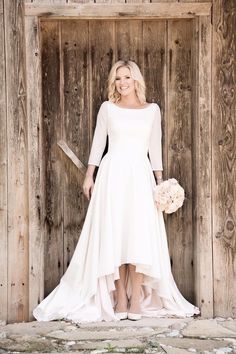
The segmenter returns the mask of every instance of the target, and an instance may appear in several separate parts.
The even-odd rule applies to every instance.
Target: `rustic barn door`
[[[186,198],[183,208],[174,214],[166,217],[167,233],[174,276],[181,291],[189,300],[194,301],[193,243],[194,239],[193,210],[195,204],[192,179],[194,172],[193,158],[194,150],[193,128],[195,118],[196,97],[195,90],[196,85],[195,74],[196,70],[195,53],[195,19],[190,19],[173,20],[45,20],[41,22],[43,105],[43,131],[45,203],[45,296],[55,287],[68,265],[79,237],[83,224],[87,206],[81,187],[83,177],[57,144],[62,139],[86,166],[96,120],[96,116],[100,103],[107,98],[105,87],[109,69],[115,61],[121,58],[135,60],[140,66],[145,77],[147,85],[147,98],[149,102],[159,102],[162,112],[164,178],[176,177],[186,190]]]

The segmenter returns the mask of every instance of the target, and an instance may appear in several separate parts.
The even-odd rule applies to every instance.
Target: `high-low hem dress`
[[[161,134],[161,118],[159,106],[155,103],[151,103],[147,107],[139,109],[122,108],[109,101],[104,101],[100,107],[88,162],[88,164],[99,166],[92,194],[79,240],[68,268],[55,289],[34,309],[33,314],[38,321],[49,321],[59,319],[66,319],[77,323],[97,321],[117,321],[114,310],[116,302],[115,280],[119,279],[119,267],[123,264],[132,264],[136,266],[136,272],[144,273],[141,298],[141,315],[149,317],[189,317],[199,313],[199,309],[187,301],[180,293],[172,275],[165,226],[162,212],[156,209],[154,198],[154,190],[156,183],[153,170],[163,170],[162,161]],[[131,282],[128,274],[126,284],[128,297],[131,297]],[[106,144],[108,134],[108,152],[102,157]]]

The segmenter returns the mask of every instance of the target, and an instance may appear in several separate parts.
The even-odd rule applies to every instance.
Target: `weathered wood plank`
[[[67,3],[67,0],[32,0],[32,3],[39,5],[45,5],[43,4],[47,5],[48,4],[56,6],[59,5],[63,5]]]
[[[0,115],[0,167],[1,171],[0,176],[0,243],[0,320],[7,320],[7,267],[8,269],[7,260],[7,238],[8,234],[7,225],[7,126],[6,109],[7,111],[6,102],[6,91],[5,72],[6,68],[5,57],[4,29],[4,20],[3,15],[1,11],[3,4],[3,0],[0,0],[0,68],[0,108],[1,106]]]
[[[184,3],[188,2],[191,3],[189,2],[193,2],[197,3],[203,1],[201,0],[177,0],[180,2],[186,2]],[[206,2],[213,3],[213,0],[203,0]]]
[[[94,3],[94,0],[68,0],[69,5],[70,4],[77,3]]]
[[[28,221],[28,164],[27,157],[28,153],[27,130],[26,99],[25,64],[24,13],[24,8],[23,1],[20,0],[11,2],[4,0],[4,13],[6,53],[6,71],[7,119],[8,179],[7,195],[8,201],[8,306],[8,321],[24,321],[28,320],[28,242],[29,238]]]
[[[134,60],[139,66],[143,72],[143,49],[142,44],[143,46],[142,33],[142,20],[133,20],[131,21],[115,21],[116,41],[117,59],[126,60]]]
[[[167,159],[168,151],[166,142],[167,138],[166,110],[167,102],[166,98],[167,86],[166,67],[167,65],[166,60],[167,52],[166,48],[167,44],[167,21],[143,21],[143,53],[144,67],[143,71],[146,85],[147,102],[154,102],[158,103],[161,109],[162,121],[162,154],[164,170],[163,171],[163,178],[166,179],[167,168]],[[160,37],[160,33],[164,34]]]
[[[221,0],[215,0],[213,10],[213,76],[214,78],[213,87],[212,117],[213,121],[212,130],[213,165],[212,182],[214,187],[213,200],[213,217],[212,221],[213,229],[213,256],[214,278],[214,316],[236,317],[236,256],[236,190],[235,186],[236,176],[236,139],[235,135],[236,129],[236,119],[235,115],[236,107],[235,91],[236,83],[236,63],[235,59],[236,45],[235,35],[236,21],[236,4],[234,0],[230,0],[226,2]]]
[[[142,36],[143,44],[144,67],[143,72],[145,80],[147,87],[147,101],[159,103],[162,109],[162,115],[164,115],[165,99],[166,77],[166,21],[143,21],[143,32]],[[163,33],[162,37],[159,33]]]
[[[193,122],[193,147],[194,151],[193,158],[193,188],[194,214],[194,256],[195,294],[197,305],[201,307],[201,315],[204,317],[213,317],[213,280],[212,257],[212,210],[211,199],[212,195],[211,174],[211,141],[209,138],[211,135],[211,21],[210,17],[200,17],[196,24],[197,49],[192,59],[196,58],[196,63],[194,66],[197,85],[196,98],[196,113]]]
[[[86,18],[104,18],[108,17],[117,18],[144,18],[148,17],[153,18],[187,18],[197,16],[205,16],[210,14],[211,4],[206,2],[198,3],[183,3],[175,2],[173,3],[155,3],[123,4],[115,4],[115,3],[104,6],[102,3],[94,4],[87,3],[83,4],[69,4],[53,6],[54,5],[26,4],[25,7],[25,12],[27,16],[68,17],[78,17],[78,16]]]
[[[114,39],[114,26],[113,21],[106,20],[108,21],[91,21],[89,25],[90,41],[90,69],[89,67],[90,75],[90,129],[90,145],[95,127],[97,114],[101,103],[107,99],[107,82],[108,74],[113,63],[115,57],[114,50],[115,46]],[[98,43],[98,38],[97,36],[98,32],[100,40]]]
[[[87,168],[81,161],[74,153],[65,142],[66,141],[60,140],[58,143],[58,144],[65,154],[78,169],[81,173],[84,177],[86,172]]]
[[[193,301],[193,245],[192,222],[192,153],[191,149],[192,141],[191,137],[192,127],[192,91],[195,84],[191,72],[192,49],[191,45],[193,37],[192,20],[187,20],[183,21],[169,21],[168,26],[168,111],[166,119],[168,120],[168,175],[172,178],[176,178],[185,190],[186,198],[183,206],[175,213],[167,216],[167,230],[173,274],[180,290],[187,299]]]
[[[43,183],[45,183],[45,192],[44,199],[45,211],[44,232],[46,237],[44,242],[45,252],[44,258],[45,270],[45,295],[47,295],[58,283],[63,273],[63,196],[63,180],[64,172],[61,171],[61,161],[64,154],[56,144],[62,137],[62,115],[60,101],[60,44],[59,23],[55,21],[53,22],[41,22],[42,68],[42,90],[43,130],[42,153],[44,157],[44,168],[45,174]]]
[[[89,76],[89,66],[88,21],[72,21],[70,20],[61,22],[62,29],[61,38],[61,57],[63,81],[63,86],[61,92],[61,101],[64,97],[63,132],[64,139],[81,161],[83,167],[87,165],[87,159],[89,152]],[[63,210],[64,228],[64,271],[68,266],[79,238],[83,224],[87,207],[87,202],[83,194],[82,185],[84,174],[80,174],[75,166],[67,158],[63,158],[64,197]],[[81,169],[85,174],[85,168]]]
[[[32,320],[32,311],[43,298],[44,294],[44,237],[42,221],[44,216],[44,212],[45,208],[43,204],[44,198],[44,186],[42,182],[43,173],[42,168],[42,163],[44,156],[42,156],[42,121],[41,117],[42,113],[41,82],[41,60],[39,38],[39,25],[37,17],[29,17],[25,19],[26,33],[26,60],[27,70],[26,74],[27,82],[27,104],[28,126],[28,135],[29,147],[28,152],[29,160],[28,164],[29,174],[29,232],[30,236],[29,245],[29,315]]]

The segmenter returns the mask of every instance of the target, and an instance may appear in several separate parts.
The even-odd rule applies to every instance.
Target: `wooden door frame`
[[[81,19],[177,19],[196,18],[197,45],[196,58],[197,62],[196,79],[196,118],[193,129],[195,175],[193,176],[195,204],[193,212],[194,228],[194,258],[195,290],[196,304],[201,307],[202,317],[213,317],[213,281],[212,258],[212,199],[211,176],[211,138],[212,134],[211,121],[211,66],[212,40],[211,3],[207,2],[195,3],[177,3],[105,4],[93,4],[89,3],[56,5],[44,4],[43,5],[31,3],[25,5],[26,66],[27,100],[28,131],[29,191],[29,312],[32,319],[32,311],[38,303],[44,296],[44,239],[43,228],[44,192],[42,156],[42,96],[41,89],[42,85],[41,68],[40,35],[40,22],[41,18],[54,19],[64,19],[68,18]]]

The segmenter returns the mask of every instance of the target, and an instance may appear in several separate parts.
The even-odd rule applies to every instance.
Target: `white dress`
[[[75,322],[104,321],[117,320],[114,313],[115,297],[115,280],[119,278],[119,268],[121,264],[130,263],[136,265],[136,271],[144,274],[141,302],[142,315],[152,317],[175,316],[185,317],[200,313],[199,309],[191,304],[181,295],[172,276],[163,213],[157,210],[153,198],[153,193],[156,183],[152,170],[163,170],[162,163],[161,136],[161,118],[159,106],[153,103],[143,109],[134,109],[122,108],[109,101],[104,101],[99,110],[91,150],[88,163],[99,167],[80,238],[69,266],[57,287],[35,308],[33,313],[35,318],[40,321],[48,321],[58,319],[67,319]],[[127,294],[131,295],[131,286],[129,277],[127,277]],[[107,134],[109,141],[108,152],[102,157],[106,143]]]

